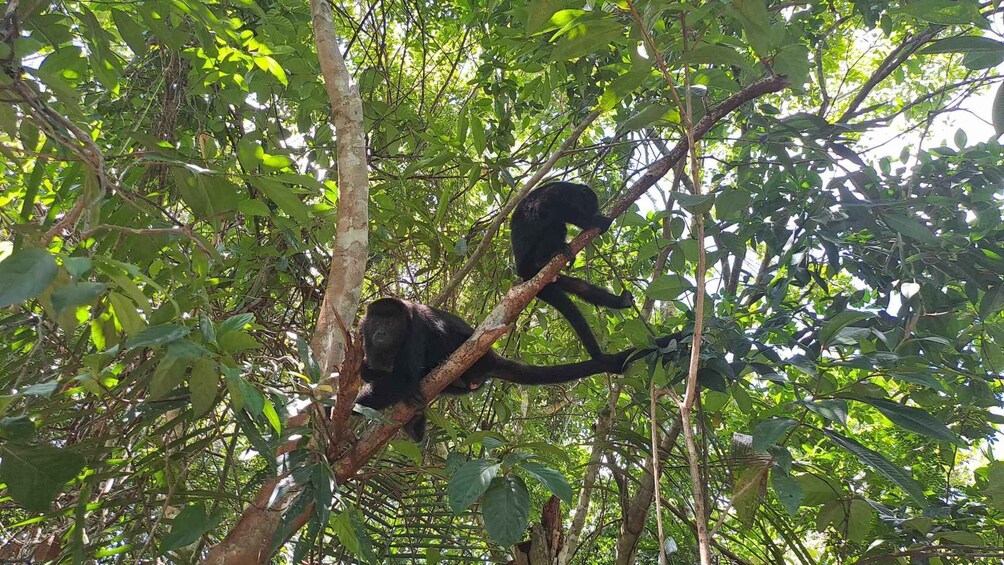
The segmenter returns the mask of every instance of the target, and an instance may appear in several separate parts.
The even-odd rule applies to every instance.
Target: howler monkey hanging
[[[445,360],[473,334],[473,328],[457,316],[439,309],[397,298],[382,298],[370,303],[360,325],[365,355],[361,370],[364,385],[356,401],[361,405],[376,409],[384,408],[404,399],[423,408],[426,402],[420,391],[420,380]],[[545,385],[567,382],[603,372],[621,373],[635,349],[628,350],[583,362],[551,366],[535,366],[507,359],[490,350],[444,390],[446,394],[459,395],[475,391],[490,377],[526,385]],[[425,422],[424,415],[419,414],[405,426],[405,431],[416,440],[424,435]]]
[[[511,235],[513,252],[518,275],[525,280],[532,277],[558,253],[564,253],[570,261],[574,259],[566,242],[567,222],[583,229],[598,228],[603,234],[614,220],[601,214],[596,194],[586,185],[564,182],[554,182],[543,186],[532,192],[515,208],[511,221]],[[566,317],[589,354],[595,359],[604,355],[584,317],[566,293],[572,293],[591,304],[618,309],[629,308],[633,303],[632,295],[626,290],[617,295],[579,278],[559,274],[556,280],[543,288],[537,298],[553,306]]]

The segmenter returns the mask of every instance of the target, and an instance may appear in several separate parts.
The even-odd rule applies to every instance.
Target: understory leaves
[[[19,304],[38,295],[47,288],[54,279],[57,272],[57,266],[54,257],[44,249],[32,248],[26,248],[14,253],[0,262],[0,308],[15,304]]]
[[[45,445],[23,445],[11,442],[0,443],[0,482],[6,483],[8,494],[19,504],[31,511],[40,512],[48,510],[51,503],[62,490],[67,482],[77,476],[86,463],[82,456],[68,449]]]

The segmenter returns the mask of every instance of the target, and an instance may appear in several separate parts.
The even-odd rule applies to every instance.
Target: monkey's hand
[[[599,233],[602,234],[606,232],[610,227],[614,219],[612,218],[601,215],[597,215],[595,218],[595,226],[599,229]]]
[[[621,304],[620,308],[631,308],[634,304],[634,299],[632,294],[627,290],[623,290],[620,296]]]
[[[568,260],[569,264],[574,264],[575,258],[575,254],[571,247],[568,243],[564,243],[560,249],[558,254],[565,256]]]
[[[405,399],[408,404],[416,408],[424,408],[427,406],[428,402],[424,395],[420,391]]]

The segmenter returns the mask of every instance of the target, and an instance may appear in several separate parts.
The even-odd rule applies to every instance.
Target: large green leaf
[[[501,546],[508,547],[520,541],[523,537],[528,524],[530,499],[528,490],[522,479],[517,476],[495,477],[485,494],[482,506],[482,515],[488,535]]]
[[[200,359],[193,365],[189,381],[189,386],[193,415],[198,417],[206,413],[212,406],[215,401],[219,389],[220,374],[217,362],[211,359]]]
[[[21,303],[37,296],[47,288],[54,279],[57,273],[57,267],[54,257],[45,250],[37,248],[26,248],[15,252],[0,263],[0,308]]]
[[[451,477],[447,487],[447,492],[451,509],[458,515],[466,509],[485,493],[492,481],[496,476],[501,466],[497,461],[486,459],[476,459],[466,463],[455,471]]]
[[[0,443],[0,482],[6,483],[8,493],[15,501],[30,511],[41,512],[48,510],[51,503],[69,480],[77,476],[86,463],[82,456],[66,448],[59,448],[48,445],[23,445],[11,442]]]
[[[845,327],[863,320],[871,318],[874,314],[849,310],[844,310],[827,319],[820,330],[819,335],[819,340],[824,347],[830,344],[839,331]]]
[[[766,452],[768,448],[776,444],[784,435],[789,430],[797,424],[794,420],[783,418],[761,421],[755,428],[753,434],[752,449],[759,452]]]
[[[937,245],[939,241],[936,235],[926,226],[914,217],[888,212],[881,216],[882,220],[893,230],[906,237],[928,245]]]
[[[778,499],[785,508],[789,515],[794,516],[797,512],[803,497],[800,483],[789,475],[776,468],[771,471],[772,486]]]
[[[520,463],[520,466],[550,490],[553,494],[566,503],[571,504],[572,500],[572,490],[565,477],[560,472],[537,463],[524,461]]]
[[[918,483],[904,470],[894,465],[879,453],[864,446],[854,440],[828,430],[821,430],[829,439],[853,455],[864,464],[879,472],[903,490],[921,506],[926,508],[928,504],[922,486]]]
[[[190,330],[187,327],[174,324],[161,324],[145,328],[127,341],[125,345],[127,349],[132,349],[142,347],[154,347],[166,344],[182,338],[188,334]]]
[[[998,87],[994,97],[991,112],[991,118],[997,137],[1004,133],[1004,81]]]
[[[51,297],[53,308],[58,316],[64,309],[93,303],[104,291],[107,287],[107,285],[100,283],[83,282],[85,283],[72,283],[61,287],[54,292]]]
[[[185,507],[180,513],[171,520],[170,532],[162,539],[160,548],[162,552],[166,552],[193,544],[205,533],[210,529],[212,525],[206,511],[205,503],[197,503]]]
[[[929,413],[921,409],[878,398],[867,398],[863,397],[856,399],[873,406],[892,421],[898,425],[908,430],[919,433],[940,441],[945,441],[959,445],[964,445],[963,440],[942,422]]]

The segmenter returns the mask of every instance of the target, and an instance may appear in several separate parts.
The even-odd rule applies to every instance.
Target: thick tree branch
[[[337,135],[338,215],[335,239],[325,292],[311,346],[323,378],[327,378],[343,359],[345,343],[337,319],[347,328],[355,318],[368,255],[368,171],[361,99],[339,49],[330,4],[325,0],[311,0],[313,25],[319,61],[326,89],[332,108],[332,121]]]
[[[487,351],[492,343],[507,332],[509,326],[543,287],[551,281],[567,263],[567,258],[559,253],[530,280],[512,287],[504,298],[475,330],[474,334],[443,363],[427,375],[422,384],[422,392],[425,398],[434,398]],[[416,408],[406,403],[398,403],[390,414],[390,422],[377,428],[362,440],[346,458],[336,463],[336,476],[339,482],[350,479],[361,466],[386,443],[400,427],[414,416]],[[789,82],[785,77],[771,76],[751,84],[709,111],[693,128],[693,139],[697,140],[704,136],[723,118],[743,104],[765,94],[777,92],[787,87]],[[611,208],[609,216],[619,216],[660,179],[688,152],[689,142],[682,140],[665,155],[649,166],[645,174]],[[578,253],[599,234],[597,229],[582,231],[569,245],[574,253]]]

